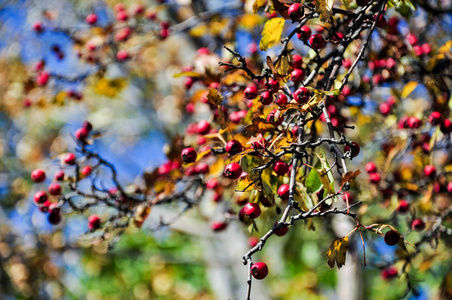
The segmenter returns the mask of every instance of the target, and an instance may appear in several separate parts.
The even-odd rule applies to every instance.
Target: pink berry
[[[278,120],[275,120],[276,114],[276,110],[275,110],[271,112],[267,115],[267,122],[271,122],[275,123],[276,127],[277,126],[281,125],[284,119],[283,116],[280,116]]]
[[[365,165],[366,172],[367,171],[370,175],[370,173],[374,173],[377,172],[377,167],[375,163],[371,162],[370,162]]]
[[[205,163],[198,163],[195,167],[196,172],[199,174],[207,174],[209,171],[209,166]]]
[[[92,167],[88,165],[86,166],[84,166],[81,170],[82,175],[87,176],[89,176],[92,172]]]
[[[411,226],[412,230],[421,231],[425,229],[425,223],[420,219],[414,219],[412,222]]]
[[[209,189],[216,189],[219,185],[217,179],[211,178],[213,179],[208,180],[206,183],[206,188]]]
[[[431,113],[429,117],[429,122],[434,126],[439,125],[441,122],[441,116],[440,112],[436,111],[435,111]]]
[[[386,19],[384,15],[380,15],[377,21],[376,26],[380,28],[384,27],[388,24],[387,23]],[[375,16],[375,20],[377,17],[378,16]]]
[[[74,165],[76,161],[76,157],[75,154],[71,153],[68,153],[63,156],[63,162],[68,165]]]
[[[242,173],[242,169],[240,165],[237,163],[233,162],[233,163],[228,164],[225,169],[224,172],[225,177],[229,178],[230,179],[236,179],[240,177]]]
[[[119,51],[118,51],[116,56],[118,61],[124,61],[128,59],[129,59],[129,53],[125,50],[121,50]]]
[[[60,181],[64,180],[64,178],[65,174],[63,170],[58,170],[60,171],[55,172],[54,177],[55,180]]]
[[[128,15],[126,11],[119,11],[116,15],[116,17],[117,21],[122,22],[124,22],[128,20]]]
[[[262,262],[255,262],[251,267],[251,273],[254,278],[260,280],[265,278],[268,274],[268,268],[266,264]]]
[[[34,182],[39,183],[44,181],[46,177],[46,176],[45,172],[41,169],[35,169],[31,174],[31,178]]]
[[[390,112],[392,107],[391,106],[389,103],[383,102],[385,103],[380,104],[380,107],[379,108],[382,115],[387,116]]]
[[[369,181],[374,184],[378,184],[381,180],[381,176],[377,173],[373,173],[369,174]]]
[[[202,134],[203,135],[209,133],[211,126],[209,122],[205,120],[201,120],[197,125],[197,130],[198,134]]]
[[[441,132],[444,134],[449,134],[452,130],[452,122],[448,119],[446,119],[441,123],[440,128]]]
[[[85,20],[87,24],[92,25],[96,23],[98,18],[97,19],[97,15],[95,14],[91,14],[87,16],[86,16]]]
[[[84,142],[87,138],[89,135],[89,131],[85,128],[83,127],[76,130],[75,135],[76,139],[82,142]]]
[[[415,46],[413,45],[417,44],[418,40],[416,36],[413,34],[409,34],[406,38],[408,42],[411,46]]]
[[[44,27],[41,21],[36,21],[33,25],[33,30],[37,32],[37,33],[41,33],[44,29]]]
[[[436,172],[437,174],[436,168],[432,165],[428,165],[426,166],[425,166],[424,170],[424,174],[431,179],[434,179],[436,176]]]
[[[254,247],[259,243],[259,238],[258,238],[254,236],[253,236],[248,239],[248,243],[249,247],[253,248]]]
[[[39,73],[36,78],[36,82],[39,86],[43,86],[47,84],[47,83],[50,78],[50,74],[46,71],[42,71],[44,72]]]
[[[247,203],[244,207],[243,209],[245,214],[251,219],[254,219],[260,216],[261,212],[261,210],[258,204],[256,203]]]

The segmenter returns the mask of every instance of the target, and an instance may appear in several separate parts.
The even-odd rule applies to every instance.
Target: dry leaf
[[[339,269],[345,264],[346,258],[346,254],[348,246],[348,236],[345,237],[334,241],[333,241],[328,251],[327,250],[328,265],[332,268],[333,268],[335,264],[336,264]]]

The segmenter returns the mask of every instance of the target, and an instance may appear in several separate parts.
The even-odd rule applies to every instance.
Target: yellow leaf
[[[238,182],[235,190],[238,192],[246,191],[247,189],[254,188],[255,190],[254,184],[252,185],[250,184],[254,181],[251,178],[251,176],[243,176],[245,177],[241,177]]]
[[[126,85],[126,80],[121,78],[114,79],[110,79],[102,78],[96,83],[95,88],[96,93],[110,97],[115,97]]]
[[[181,72],[173,75],[174,78],[178,78],[182,76],[184,76],[198,78],[203,76],[201,74],[196,72],[191,71],[189,72]]]
[[[253,5],[253,12],[256,13],[257,13],[259,9],[265,5],[267,1],[265,0],[256,0]]]
[[[204,24],[201,24],[201,25],[194,27],[190,30],[190,35],[192,35],[194,37],[200,37],[205,35],[208,31],[208,26]]]
[[[451,52],[452,45],[452,41],[447,41],[444,45],[439,48],[438,51],[440,53],[445,54],[449,52]]]
[[[335,264],[336,264],[339,269],[345,264],[347,248],[348,248],[348,236],[345,237],[334,241],[333,241],[327,252],[328,264],[331,268],[333,268]]]
[[[252,14],[245,14],[241,17],[239,25],[248,30],[250,30],[255,28],[262,22],[262,18],[260,15]]]
[[[414,81],[409,81],[404,87],[401,93],[401,97],[404,98],[405,98],[409,95],[414,91],[418,84],[418,82]]]
[[[284,18],[272,18],[266,22],[264,28],[262,32],[262,38],[259,45],[260,49],[260,50],[265,51],[267,50],[278,42],[280,41],[281,36],[284,26],[285,22]]]
[[[317,0],[315,4],[316,6],[316,10],[320,15],[320,20],[323,22],[327,22],[330,18],[331,17],[334,0]]]

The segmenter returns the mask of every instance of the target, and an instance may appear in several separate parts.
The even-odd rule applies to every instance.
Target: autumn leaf
[[[256,13],[258,12],[260,8],[261,8],[266,4],[267,0],[256,0],[253,5],[253,12]]]
[[[224,130],[225,128],[226,130],[227,126],[226,118],[223,111],[219,105],[217,112],[218,110],[218,118],[217,116],[216,121],[220,126],[220,128]]]
[[[202,74],[196,72],[190,71],[188,72],[183,72],[177,73],[173,75],[174,78],[178,78],[184,76],[196,78],[202,77]]]
[[[214,89],[210,89],[208,94],[207,96],[207,100],[211,103],[218,106],[219,105],[220,105],[223,100],[223,97],[219,94],[218,90]]]
[[[265,23],[264,28],[262,32],[262,38],[259,44],[260,50],[265,51],[267,50],[278,42],[280,41],[281,35],[284,27],[285,21],[283,18],[272,18]]]
[[[320,19],[322,22],[326,22],[329,21],[330,17],[331,17],[334,0],[317,0],[315,4],[316,8],[316,10],[320,15]]]
[[[288,76],[289,76],[290,73],[282,74],[280,74],[274,65],[272,59],[268,56],[267,55],[266,62],[268,67],[269,67],[273,74],[275,78],[275,79],[279,80],[284,78]]]
[[[240,178],[235,189],[236,193],[237,192],[245,191],[245,189],[248,189],[254,186],[256,184],[251,184],[254,180],[248,175],[249,176],[244,176]]]
[[[345,263],[346,259],[346,254],[348,246],[348,236],[343,237],[345,238],[338,239],[332,242],[332,243],[328,250],[326,255],[328,259],[328,264],[332,269],[336,264],[339,270]]]
[[[342,176],[341,181],[340,190],[343,186],[343,185],[353,179],[354,179],[361,174],[361,171],[359,170],[357,170],[353,172],[351,171],[349,171]]]
[[[151,210],[151,209],[148,205],[142,204],[140,204],[136,209],[134,216],[134,223],[139,229],[147,218]]]
[[[286,19],[290,19],[289,15],[288,14],[288,9],[290,5],[290,4],[285,3],[278,0],[272,0],[274,10],[278,12],[280,15]]]
[[[404,87],[401,93],[401,97],[404,98],[405,98],[409,95],[414,91],[418,84],[418,82],[414,81],[409,81]]]
[[[127,83],[126,79],[120,78],[114,79],[110,79],[102,78],[96,83],[95,88],[96,93],[109,97],[114,97],[125,87],[126,87]]]

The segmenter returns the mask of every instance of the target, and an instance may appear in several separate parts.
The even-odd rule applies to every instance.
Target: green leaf
[[[322,183],[320,179],[318,171],[314,169],[311,169],[305,182],[306,192],[309,194],[315,193],[319,192],[322,188]]]
[[[285,22],[284,18],[272,18],[266,22],[264,28],[262,32],[262,38],[259,44],[260,50],[265,51],[267,50],[278,42],[280,41],[281,36],[284,26]]]

